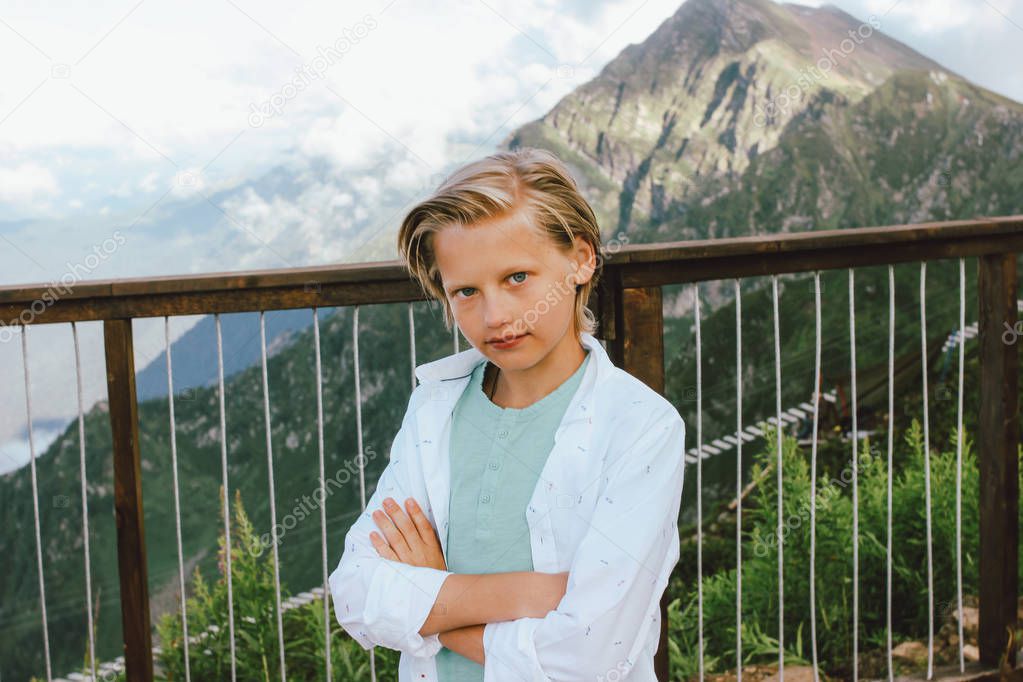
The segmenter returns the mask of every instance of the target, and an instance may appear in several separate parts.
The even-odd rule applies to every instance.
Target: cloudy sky
[[[641,41],[679,7],[673,0],[586,2],[474,0],[422,4],[401,0],[283,5],[240,0],[174,3],[145,0],[56,7],[29,2],[0,4],[0,63],[5,64],[0,96],[0,283],[55,280],[120,227],[127,234],[177,202],[201,201],[283,164],[302,164],[323,156],[354,178],[371,177],[413,192],[459,159],[487,153],[509,130],[546,112],[562,96],[590,78],[627,44]],[[1023,48],[1023,0],[841,0],[836,4],[857,18],[880,17],[882,30],[982,85],[1021,101],[1023,97]],[[166,273],[237,268],[224,254],[209,261],[187,230],[150,234],[141,235],[103,262],[94,277],[152,274],[154,265]],[[242,215],[223,216],[218,229],[247,235],[235,245],[248,252],[242,266],[277,267],[304,255],[309,263],[326,262],[337,252],[274,254],[272,225],[260,225],[260,217],[306,208],[257,205],[237,206]],[[310,196],[311,207],[350,201],[340,193]],[[173,256],[156,263],[141,256],[168,249]],[[354,190],[370,196],[376,188],[368,181]]]
[[[454,164],[489,153],[513,128],[541,116],[568,92],[590,79],[628,44],[641,42],[680,6],[675,0],[474,0],[272,3],[249,0],[47,3],[1,1],[0,14],[0,285],[55,281],[71,271],[88,279],[314,265],[336,261],[354,252],[347,235],[361,225],[360,240],[394,224],[394,214],[373,217],[373,209],[397,190],[408,201],[425,192]],[[835,4],[861,20],[879,17],[881,30],[979,84],[1023,102],[1023,0],[839,0]],[[59,383],[73,365],[70,356],[51,351],[52,344],[68,345],[68,330],[38,328],[32,336],[41,356],[32,381]],[[10,424],[0,424],[0,454],[24,462],[28,445]],[[140,367],[161,351],[163,326],[155,323],[138,336]],[[39,417],[58,423],[74,412],[73,395],[38,402]],[[21,381],[20,343],[0,347],[0,374]],[[289,177],[304,179],[301,188],[268,201],[256,188],[287,185]],[[15,389],[0,397],[0,412],[23,412],[23,394]],[[83,354],[101,356],[98,328],[83,331]],[[91,399],[102,392],[101,366],[87,366]],[[179,320],[174,335],[182,333],[193,321]],[[39,451],[50,436],[45,434],[35,443]]]

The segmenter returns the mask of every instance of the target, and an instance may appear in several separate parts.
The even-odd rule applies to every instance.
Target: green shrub
[[[273,681],[280,678],[280,670],[272,554],[259,546],[259,540],[244,510],[240,495],[236,490],[232,527],[231,559],[237,679]],[[231,668],[225,536],[221,534],[219,540],[219,578],[210,585],[196,568],[193,581],[193,595],[187,601],[190,676],[193,681],[230,679]],[[304,605],[284,611],[282,615],[286,673],[289,680],[323,680],[325,676],[325,625],[322,599],[317,598]],[[370,653],[349,637],[336,622],[331,611],[331,657],[332,677],[339,680],[358,681],[370,679]],[[164,680],[184,680],[185,676],[181,615],[179,611],[161,616],[158,629],[161,651],[158,661]],[[398,652],[378,646],[374,651],[378,679],[397,679]],[[282,602],[290,597],[283,583],[281,589]]]
[[[818,657],[822,669],[831,675],[851,676],[853,620],[852,462],[841,473],[819,475],[816,493],[816,600]],[[776,431],[768,427],[763,440],[765,447],[754,455],[752,479],[763,478],[743,506],[742,581],[743,663],[772,663],[778,660],[778,612]],[[923,442],[920,424],[914,420],[902,444],[895,443],[893,488],[892,617],[893,644],[908,639],[927,640],[927,562]],[[783,475],[784,644],[787,663],[811,662],[809,576],[811,487],[809,453],[800,449],[795,438],[783,437]],[[861,444],[857,474],[859,550],[859,652],[886,646],[887,442],[878,447],[866,439]],[[955,525],[955,433],[948,451],[931,451],[930,464],[935,633],[956,604]],[[704,671],[719,672],[736,667],[736,571],[734,566],[703,575]],[[698,673],[697,590],[695,584],[684,585],[668,613],[672,680]],[[962,538],[964,594],[977,594],[978,470],[970,439],[965,439],[962,456]]]

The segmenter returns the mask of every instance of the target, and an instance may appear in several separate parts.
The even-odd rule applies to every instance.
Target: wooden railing
[[[980,475],[980,602],[979,646],[982,663],[994,667],[1007,647],[1006,635],[1016,628],[1018,532],[1018,346],[1002,342],[1003,330],[1017,328],[1017,253],[1023,250],[1023,216],[960,221],[626,246],[602,252],[602,277],[589,304],[601,323],[597,332],[615,362],[662,394],[665,386],[662,287],[673,284],[966,257],[978,258],[978,275],[981,401],[977,432]],[[55,301],[44,295],[47,284],[0,288],[0,323],[11,325],[103,320],[104,327],[110,422],[112,427],[119,571],[126,667],[129,680],[152,680],[153,665],[132,330],[133,318],[412,302],[425,299],[422,292],[397,261],[381,263],[81,282]],[[661,638],[656,660],[659,679],[667,679],[667,619],[662,601]]]

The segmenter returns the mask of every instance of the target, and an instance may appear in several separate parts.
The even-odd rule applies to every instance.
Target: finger
[[[388,543],[401,560],[405,560],[411,556],[411,551],[404,537],[385,512],[381,510],[375,510],[372,515],[375,522],[385,537]]]
[[[397,556],[384,539],[383,536],[375,532],[370,532],[370,539],[379,555],[384,558],[397,561],[399,560]]]
[[[436,545],[440,543],[433,527],[414,498],[407,498],[406,503],[410,518],[416,527],[420,536],[425,543],[432,545]]]
[[[396,502],[391,498],[384,499],[384,507],[392,521],[402,534],[414,557],[417,557],[422,554],[423,542],[418,530],[411,520]]]
[[[413,541],[418,537],[418,530],[403,509],[391,498],[386,498],[383,503],[384,509],[408,541],[411,547]]]

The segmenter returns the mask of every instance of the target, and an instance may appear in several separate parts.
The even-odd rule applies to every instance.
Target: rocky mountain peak
[[[855,18],[832,5],[814,7],[768,0],[687,0],[642,43],[629,46],[594,78],[563,98],[548,114],[512,133],[503,146],[536,145],[556,150],[574,166],[608,234],[631,230],[637,225],[657,225],[677,215],[679,205],[708,200],[707,188],[737,181],[757,158],[779,146],[786,132],[809,116],[815,121],[827,121],[833,112],[847,110],[867,98],[898,72],[943,74],[949,84],[963,80],[937,63],[883,33],[883,17]]]

